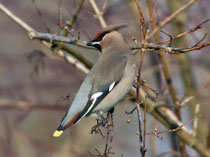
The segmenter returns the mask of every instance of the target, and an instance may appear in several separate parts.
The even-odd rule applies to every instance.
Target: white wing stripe
[[[95,100],[97,98],[103,94],[103,92],[98,92],[94,94],[91,96],[91,99]]]
[[[110,85],[109,90],[109,92],[112,90],[115,84],[115,82],[114,82]]]

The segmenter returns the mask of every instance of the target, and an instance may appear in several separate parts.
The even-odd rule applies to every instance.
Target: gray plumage
[[[96,112],[100,112],[102,114],[107,112],[111,109],[124,98],[132,86],[135,78],[136,73],[136,69],[135,58],[131,50],[128,45],[125,41],[121,33],[115,31],[111,31],[106,33],[101,41],[95,41],[95,43],[100,44],[101,48],[101,54],[98,60],[93,67],[85,79],[77,93],[77,94],[69,110],[66,115],[63,119],[60,126],[57,130],[64,130],[67,125],[71,122],[76,123],[80,121],[84,116],[95,115]],[[98,101],[101,96],[103,100]],[[74,118],[74,122],[70,121]],[[94,46],[94,44],[91,45]]]

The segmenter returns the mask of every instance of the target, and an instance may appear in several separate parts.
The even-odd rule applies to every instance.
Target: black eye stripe
[[[99,36],[97,40],[97,41],[101,41],[104,37],[106,35],[104,34],[100,36]]]
[[[98,42],[102,40],[107,33],[108,33],[110,32],[105,32],[93,40],[94,42]]]
[[[103,38],[105,35],[104,33],[103,35],[101,35],[97,38],[91,41],[92,42],[100,42]]]

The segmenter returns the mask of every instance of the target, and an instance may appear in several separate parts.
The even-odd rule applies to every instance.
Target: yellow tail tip
[[[59,130],[56,130],[53,135],[53,137],[59,137],[63,132],[63,130],[57,131]]]

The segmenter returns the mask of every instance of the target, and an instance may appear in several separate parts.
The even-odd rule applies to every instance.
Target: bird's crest
[[[119,25],[111,25],[106,27],[101,31],[95,35],[94,40],[93,38],[92,42],[95,41],[101,41],[106,34],[112,32],[112,31],[116,31],[126,27],[128,26],[125,24],[119,24],[121,25],[117,24]]]

